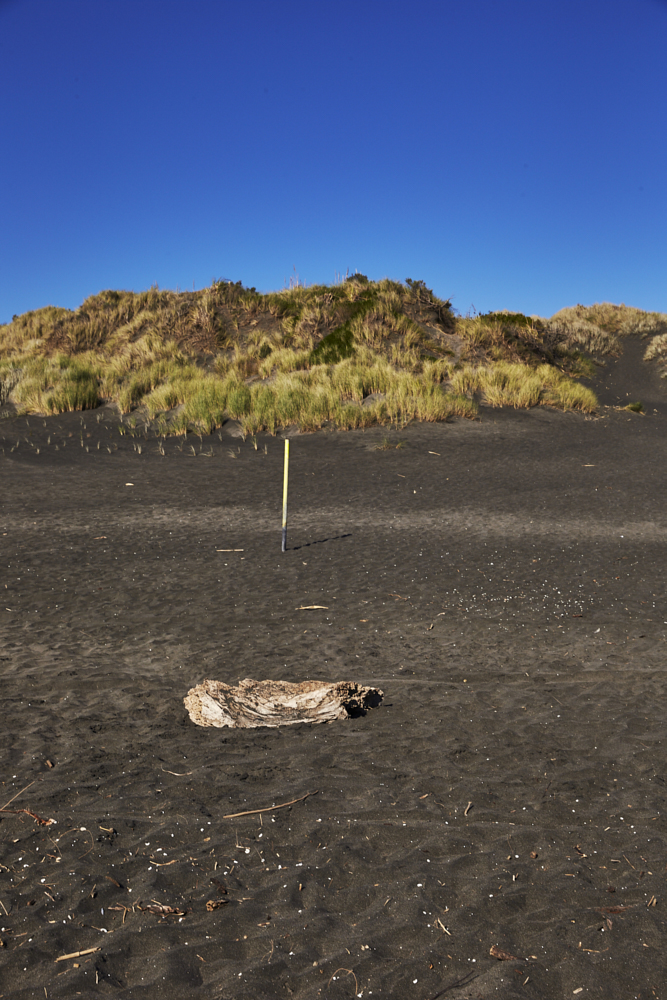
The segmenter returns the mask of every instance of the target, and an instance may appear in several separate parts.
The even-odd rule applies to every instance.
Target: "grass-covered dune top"
[[[438,421],[453,415],[473,417],[479,400],[498,406],[528,407],[541,404],[593,412],[598,405],[594,393],[577,380],[591,375],[602,355],[620,353],[623,334],[639,333],[653,336],[646,353],[667,365],[667,316],[609,304],[564,309],[549,320],[505,311],[463,318],[420,281],[371,281],[359,273],[335,285],[298,286],[268,294],[222,280],[196,292],[160,291],[156,286],[145,292],[103,291],[73,311],[51,306],[18,316],[0,328],[0,404],[10,402],[22,413],[51,413],[92,408],[110,400],[124,413],[139,409],[168,433],[184,433],[188,428],[210,432],[230,417],[239,421],[245,434],[295,425],[310,431],[329,424],[342,429],[413,420]]]

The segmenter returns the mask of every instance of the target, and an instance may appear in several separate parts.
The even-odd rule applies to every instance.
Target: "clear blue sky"
[[[224,276],[265,291],[280,288],[296,272],[304,282],[331,282],[349,267],[373,277],[420,278],[462,312],[506,308],[547,315],[566,305],[608,300],[667,312],[667,0],[214,0],[0,0],[0,320],[47,303],[75,307],[102,288],[202,287]]]

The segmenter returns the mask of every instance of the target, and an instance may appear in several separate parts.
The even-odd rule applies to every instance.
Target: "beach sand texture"
[[[162,456],[155,441],[121,435],[109,409],[47,419],[10,417],[0,423],[0,662],[4,711],[0,728],[1,804],[0,830],[0,995],[17,999],[116,996],[122,998],[464,998],[663,997],[666,889],[667,386],[628,349],[595,386],[603,405],[598,418],[540,408],[511,412],[483,407],[480,421],[296,437],[292,442],[288,552],[279,552],[283,449],[281,439],[242,440],[229,434],[166,441]],[[244,679],[348,681],[383,689],[383,703],[365,715],[324,725],[249,729],[198,728],[189,720],[182,699],[206,677],[234,685]],[[613,408],[633,398],[643,400],[646,416]]]

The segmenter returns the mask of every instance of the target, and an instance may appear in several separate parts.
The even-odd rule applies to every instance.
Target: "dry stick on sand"
[[[305,800],[309,796],[317,794],[319,790],[315,790],[315,791],[307,793],[303,796],[294,800],[274,806],[255,809],[231,814],[227,814],[222,817],[223,819],[240,817],[248,815],[273,811],[292,805]]]
[[[79,957],[97,952],[101,950],[101,947],[92,947],[87,949],[76,951],[75,952],[60,956],[53,961],[59,962]]]
[[[35,779],[22,789],[6,802],[4,806],[0,808],[0,812],[5,812],[15,814],[19,814],[24,813],[28,815],[41,825],[47,826],[55,823],[56,822],[53,818],[46,819],[42,818],[32,811],[26,808],[20,809],[8,809],[7,807],[25,791],[33,785],[37,779]]]
[[[36,779],[35,779],[27,785],[6,802],[3,807],[0,808],[0,811],[5,811],[9,805],[25,791],[35,783]]]
[[[163,916],[175,916],[182,917],[186,916],[187,912],[180,909],[166,904],[162,904],[156,900],[152,900],[148,906],[142,906],[140,902],[134,904],[137,910],[141,912],[149,912],[156,915]]]
[[[24,808],[25,809],[0,809],[0,812],[3,812],[15,814],[19,814],[24,813],[28,815],[41,825],[48,826],[57,822],[53,818],[45,819],[28,809]]]

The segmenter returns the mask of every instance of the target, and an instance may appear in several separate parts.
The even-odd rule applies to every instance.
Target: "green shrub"
[[[354,336],[350,324],[348,323],[339,327],[323,338],[311,353],[310,358],[310,364],[332,364],[350,357],[354,352]]]

